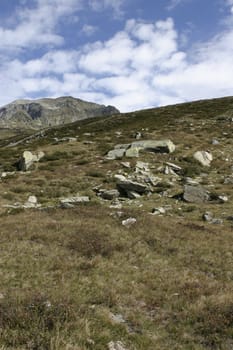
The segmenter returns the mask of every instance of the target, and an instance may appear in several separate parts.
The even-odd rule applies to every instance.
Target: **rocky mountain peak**
[[[68,97],[50,98],[45,98],[34,100],[17,100],[0,108],[0,126],[6,128],[30,128],[37,129],[69,123],[84,119],[108,115],[118,114],[119,110],[112,106],[107,106],[89,102],[69,96]]]

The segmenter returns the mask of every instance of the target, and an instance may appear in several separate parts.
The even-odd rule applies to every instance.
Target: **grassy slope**
[[[0,209],[1,274],[0,301],[0,344],[3,349],[67,349],[71,350],[106,349],[110,340],[121,340],[128,349],[196,349],[233,349],[232,325],[233,321],[233,266],[232,225],[224,218],[232,214],[232,185],[223,184],[223,176],[232,174],[232,123],[226,118],[218,118],[223,115],[230,117],[233,109],[233,98],[226,98],[137,112],[116,117],[89,120],[46,131],[45,139],[40,139],[11,148],[0,148],[0,159],[3,170],[13,170],[15,162],[23,150],[44,150],[47,156],[30,174],[17,174],[2,180],[0,184],[0,204],[11,204],[17,201],[24,202],[30,194],[35,194],[44,206],[56,204],[61,196],[74,195],[78,193],[91,196],[91,203],[67,210],[57,209],[19,211]],[[96,198],[92,188],[100,184],[106,188],[115,188],[113,174],[124,170],[120,161],[105,162],[103,155],[117,143],[131,142],[133,133],[142,129],[145,138],[170,138],[178,147],[173,155],[160,155],[142,154],[140,159],[153,165],[153,171],[157,176],[157,168],[166,161],[172,161],[186,169],[187,174],[195,175],[197,168],[190,156],[198,149],[210,149],[214,156],[213,164],[202,181],[210,190],[229,195],[229,202],[225,204],[209,203],[193,205],[162,196],[156,192],[138,201],[123,204],[123,217],[119,218],[109,204]],[[201,215],[206,210],[210,210],[225,220],[222,226],[207,225],[201,221]],[[150,211],[154,206],[169,205],[173,208],[163,217],[151,216]],[[79,136],[78,142],[55,144],[53,137]],[[122,227],[121,220],[130,216],[137,217],[137,224],[129,228]],[[126,322],[118,324],[111,320],[111,314],[121,314]],[[183,185],[179,183],[167,191],[180,191]],[[212,137],[218,139],[221,143],[216,146],[211,144]],[[159,174],[166,186],[169,176]],[[118,137],[114,131],[122,131],[122,136]],[[91,137],[84,134],[91,131]],[[133,168],[135,160],[130,160]],[[86,144],[86,140],[94,142]]]

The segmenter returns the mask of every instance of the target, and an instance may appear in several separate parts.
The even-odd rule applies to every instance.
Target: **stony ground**
[[[31,137],[27,134],[2,132],[0,154],[1,165],[0,200],[1,279],[0,296],[0,344],[3,349],[102,349],[118,350],[145,349],[233,349],[233,286],[232,209],[233,157],[232,153],[233,99],[228,98],[174,106],[95,120],[88,120],[63,127],[48,130]],[[157,149],[140,149],[136,157],[122,156],[116,159],[108,159],[108,152],[116,149],[116,145],[122,145],[145,140],[170,140],[175,146],[175,150],[163,152]],[[26,150],[35,155],[43,151],[45,156],[31,163],[27,169],[20,171],[18,160]],[[199,151],[211,161],[205,166],[193,156]]]

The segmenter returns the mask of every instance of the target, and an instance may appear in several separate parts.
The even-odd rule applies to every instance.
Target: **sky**
[[[233,95],[233,0],[0,0],[0,107],[17,99],[34,99],[44,97],[72,96],[89,101],[117,107],[124,112],[208,98],[213,98]]]

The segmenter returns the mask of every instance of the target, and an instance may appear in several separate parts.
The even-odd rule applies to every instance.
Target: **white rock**
[[[133,218],[131,217],[127,219],[122,221],[122,225],[128,227],[136,223],[137,219],[136,221],[136,218]]]
[[[112,341],[108,343],[108,350],[127,350],[124,346],[124,344],[120,341],[118,341],[114,342]]]
[[[193,156],[201,165],[209,167],[211,162],[213,159],[213,157],[211,153],[207,151],[199,151],[195,152]]]
[[[90,200],[88,196],[76,196],[74,197],[70,197],[61,199],[60,202],[61,204],[65,204],[67,203],[72,204],[89,202]]]

